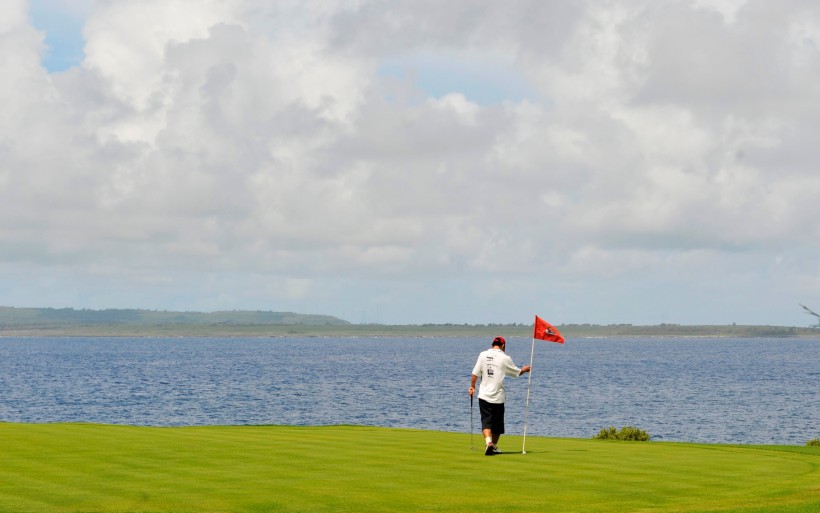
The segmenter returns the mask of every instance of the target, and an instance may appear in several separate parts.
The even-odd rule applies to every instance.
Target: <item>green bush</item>
[[[618,433],[616,428],[613,425],[612,427],[606,428],[601,429],[599,433],[592,438],[596,439],[600,439],[604,440],[617,439]]]
[[[593,436],[594,439],[611,440],[645,441],[650,440],[650,435],[645,431],[633,426],[625,426],[618,430],[613,426],[607,428],[603,428],[597,435]]]
[[[805,444],[808,446],[820,446],[820,438],[815,438],[810,440]]]

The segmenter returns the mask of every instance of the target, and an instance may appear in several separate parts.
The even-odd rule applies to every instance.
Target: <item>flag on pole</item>
[[[536,315],[535,318],[533,338],[548,341],[564,344],[565,340],[564,338],[556,328]]]
[[[556,328],[536,315],[535,318],[531,352],[530,367],[532,367],[535,343],[535,339],[537,339],[564,344],[565,339]],[[529,374],[524,420],[524,437],[522,443],[522,454],[526,454],[525,446],[526,442],[528,413],[531,383],[532,377],[532,369]]]

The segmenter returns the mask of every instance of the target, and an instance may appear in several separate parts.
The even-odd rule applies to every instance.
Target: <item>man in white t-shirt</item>
[[[481,415],[482,429],[486,444],[485,455],[491,456],[501,452],[497,447],[500,435],[504,433],[504,405],[506,397],[504,382],[505,376],[519,376],[530,371],[530,366],[525,365],[519,369],[505,352],[506,342],[504,338],[499,336],[494,338],[490,349],[480,353],[472,373],[469,394],[473,397],[477,380],[481,377],[481,384],[479,396],[479,406]]]

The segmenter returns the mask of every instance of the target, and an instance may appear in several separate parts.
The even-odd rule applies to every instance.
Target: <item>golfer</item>
[[[502,453],[498,448],[499,436],[504,433],[504,405],[506,397],[504,382],[505,376],[519,376],[530,371],[530,366],[526,365],[520,368],[516,367],[511,358],[505,354],[506,340],[500,336],[494,338],[490,349],[480,353],[472,373],[469,394],[473,397],[477,380],[481,376],[481,384],[479,396],[479,404],[482,426],[482,431],[486,441],[485,455],[490,456]]]

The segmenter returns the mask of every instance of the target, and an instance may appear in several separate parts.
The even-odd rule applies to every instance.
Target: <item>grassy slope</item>
[[[5,512],[243,511],[353,512],[372,511],[453,511],[656,512],[815,513],[820,511],[820,448],[707,445],[668,443],[638,443],[528,437],[526,455],[520,454],[521,437],[504,437],[501,445],[509,453],[491,458],[470,450],[470,435],[462,434],[364,427],[295,427],[275,426],[159,428],[76,424],[29,425],[0,423],[0,511]]]

